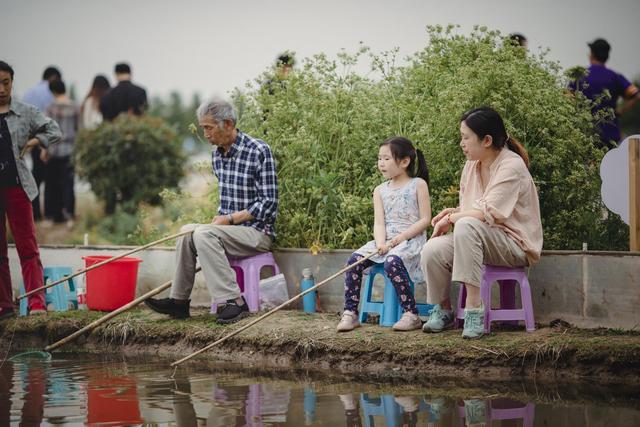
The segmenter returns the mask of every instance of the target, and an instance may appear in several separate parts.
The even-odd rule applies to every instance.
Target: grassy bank
[[[397,333],[390,329],[368,324],[352,332],[339,334],[334,330],[339,317],[332,314],[307,314],[297,311],[284,311],[276,314],[188,363],[201,363],[212,360],[231,361],[249,366],[304,369],[370,380],[393,381],[425,381],[433,379],[461,378],[472,381],[532,378],[543,381],[578,380],[640,385],[640,333],[611,330],[584,330],[567,327],[543,327],[533,332],[499,330],[480,340],[462,340],[460,329],[439,334],[425,334],[420,331]],[[252,317],[230,326],[217,325],[214,318],[204,310],[192,312],[193,318],[184,321],[172,320],[139,307],[116,318],[57,351],[70,352],[123,352],[129,354],[149,354],[176,358],[187,355],[251,321]],[[87,311],[75,311],[64,313],[50,313],[45,317],[24,317],[0,322],[0,336],[3,354],[9,347],[11,352],[43,347],[68,335],[100,317],[103,313]]]

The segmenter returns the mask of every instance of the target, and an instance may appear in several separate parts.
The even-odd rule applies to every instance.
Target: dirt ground
[[[552,383],[559,381],[587,381],[602,384],[624,384],[635,387],[640,386],[640,333],[613,330],[584,330],[567,327],[543,327],[530,333],[519,330],[498,330],[479,340],[462,340],[460,329],[437,334],[425,334],[420,331],[398,332],[369,323],[351,332],[339,334],[334,330],[339,318],[334,314],[308,314],[298,311],[282,311],[264,320],[186,363],[227,362],[266,369],[299,369],[358,380],[392,382],[427,382],[437,378],[470,382],[491,380],[502,381],[525,378]],[[214,317],[205,310],[194,310],[189,320],[173,320],[143,308],[136,308],[113,319],[55,351],[66,352],[108,352],[132,355],[153,355],[164,358],[181,358],[213,342],[256,319],[259,313],[230,326],[217,325]],[[0,354],[42,348],[59,340],[104,315],[94,311],[72,311],[0,321]]]

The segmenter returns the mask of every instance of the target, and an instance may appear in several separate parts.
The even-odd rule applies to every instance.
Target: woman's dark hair
[[[92,103],[97,110],[100,100],[111,87],[109,82],[107,78],[103,75],[97,75],[93,81],[92,86],[87,95],[84,99],[92,98]],[[80,110],[84,112],[84,102]]]
[[[7,63],[3,61],[0,60],[0,71],[7,72],[9,73],[12,81],[13,81],[14,75],[14,71],[12,67]]]
[[[103,75],[97,75],[94,79],[89,93],[86,97],[92,96],[99,99],[110,89],[110,84],[107,78]]]
[[[490,107],[484,106],[465,112],[459,121],[463,122],[481,139],[488,135],[492,137],[492,145],[494,149],[498,150],[503,148],[506,144],[510,150],[516,153],[521,157],[528,169],[530,163],[528,153],[522,144],[514,138],[508,136],[506,130],[503,120],[497,111]]]
[[[388,139],[381,143],[379,147],[388,146],[395,161],[400,161],[405,158],[409,157],[410,161],[407,170],[409,176],[422,178],[429,185],[429,173],[425,158],[421,150],[415,148],[412,142],[407,138],[399,136],[395,136]]]

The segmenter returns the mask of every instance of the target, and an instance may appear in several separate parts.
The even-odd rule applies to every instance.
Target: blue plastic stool
[[[52,304],[55,311],[67,311],[69,308],[69,303],[72,303],[77,310],[77,296],[75,283],[72,278],[65,282],[45,290],[45,306]],[[44,267],[44,283],[46,284],[48,280],[54,282],[72,274],[72,268],[67,266]],[[19,315],[24,316],[28,314],[28,303],[27,298],[23,298],[20,301]],[[20,287],[20,293],[25,294],[24,282]]]
[[[380,316],[379,325],[387,327],[391,326],[399,320],[403,313],[402,307],[397,296],[395,289],[384,271],[384,265],[381,263],[377,263],[370,267],[369,273],[363,287],[363,296],[361,299],[361,305],[359,317],[360,324],[366,322],[368,313],[378,313]],[[384,278],[385,283],[383,301],[372,301],[373,286],[375,278],[380,273]],[[433,304],[415,303],[420,316],[428,316],[431,312],[433,308]],[[413,292],[414,285],[410,278],[411,291]]]
[[[304,387],[303,398],[303,405],[305,417],[305,425],[309,425],[314,423],[316,419],[316,413],[315,415],[317,397],[315,391],[309,387]]]
[[[374,416],[384,416],[386,426],[396,426],[400,425],[402,414],[402,410],[399,404],[395,402],[393,395],[389,394],[374,398],[370,398],[368,394],[364,393],[361,396],[361,405],[364,415],[364,427],[374,427],[375,425]]]
[[[364,427],[375,427],[374,416],[384,416],[386,426],[398,426],[402,424],[401,421],[404,410],[401,405],[395,401],[395,396],[390,394],[380,396],[376,398],[372,398],[364,392],[361,396],[361,404],[364,415]],[[429,405],[425,403],[421,398],[418,408],[418,412],[428,412],[427,421],[432,422],[437,420]]]

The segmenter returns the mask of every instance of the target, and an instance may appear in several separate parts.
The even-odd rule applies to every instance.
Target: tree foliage
[[[320,54],[306,60],[304,66],[267,91],[259,83],[262,77],[243,94],[237,96],[237,103],[242,107],[241,128],[251,135],[265,139],[273,149],[278,163],[281,200],[278,222],[279,245],[298,247],[356,247],[371,238],[373,217],[372,190],[383,179],[376,169],[377,147],[380,142],[393,135],[405,135],[425,152],[432,179],[430,189],[434,213],[444,207],[457,204],[457,189],[464,158],[459,148],[459,118],[465,110],[488,104],[501,112],[510,134],[526,146],[532,159],[531,171],[539,191],[546,249],[577,249],[586,241],[591,248],[625,249],[625,227],[616,219],[602,220],[604,211],[600,198],[599,165],[603,152],[595,148],[594,122],[588,100],[581,96],[570,96],[565,89],[567,80],[557,64],[546,59],[546,54],[532,55],[505,41],[498,32],[477,27],[470,35],[457,34],[455,28],[429,27],[429,42],[425,48],[408,58],[407,65],[397,66],[396,51],[373,54],[364,45],[354,54],[342,53],[334,60]],[[355,72],[356,64],[368,58],[372,72],[366,77]]]
[[[80,133],[76,142],[76,168],[79,176],[87,180],[98,198],[105,200],[110,194],[115,193],[126,210],[135,211],[139,202],[152,202],[160,200],[158,196],[163,189],[176,187],[183,175],[185,159],[181,149],[181,143],[172,129],[162,119],[151,117],[131,117],[122,114],[113,123],[105,122],[94,130],[85,130]]]

